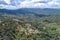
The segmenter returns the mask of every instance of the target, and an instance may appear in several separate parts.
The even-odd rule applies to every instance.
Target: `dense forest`
[[[60,40],[60,13],[58,16],[58,14],[44,15],[38,15],[30,14],[26,15],[22,14],[17,15],[4,13],[0,13],[0,40]]]

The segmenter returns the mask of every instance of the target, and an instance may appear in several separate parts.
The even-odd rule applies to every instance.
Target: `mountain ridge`
[[[4,9],[0,9],[0,12],[8,13],[12,14],[16,13],[14,14],[26,14],[24,13],[28,14],[31,13],[29,14],[33,13],[31,14],[60,14],[60,9],[51,9],[47,8],[43,9],[37,8],[20,8],[22,9],[12,10]]]

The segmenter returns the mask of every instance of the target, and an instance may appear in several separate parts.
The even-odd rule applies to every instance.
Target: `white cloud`
[[[25,1],[21,2],[20,7],[29,7],[30,8],[33,7],[34,9],[35,7],[42,7],[43,6],[43,7],[47,5],[43,3],[35,3],[35,2],[44,1],[44,0],[30,0],[30,1],[26,0]],[[46,0],[45,0],[46,1]]]
[[[38,8],[42,8],[45,7],[43,8],[47,7],[47,5],[43,3],[37,3],[33,6]]]
[[[30,0],[33,2],[42,1],[40,0]]]
[[[10,0],[3,0],[8,4],[10,4]]]
[[[52,1],[47,3],[50,5],[59,5],[60,3],[55,1]]]
[[[14,1],[12,0],[13,2],[12,3],[15,2],[15,5],[14,6],[13,5],[11,5],[11,0],[4,0],[8,5],[5,5],[3,4],[2,5],[0,4],[0,8],[7,8],[7,9],[18,9],[18,8],[60,8],[60,1],[59,0],[25,0],[21,2],[21,0],[14,0]],[[43,2],[46,2],[46,3],[43,3]],[[2,0],[0,0],[1,2]],[[37,3],[35,3],[36,1]],[[41,3],[40,2],[41,2]],[[19,3],[19,4],[18,3]],[[4,6],[3,6],[4,5]]]
[[[51,1],[47,3],[48,5],[48,7],[53,8],[60,8],[60,3],[58,2],[56,1],[58,0],[54,0],[52,1]]]
[[[22,7],[26,7],[31,6],[31,2],[27,1],[22,1],[24,2],[21,2],[20,6]]]
[[[1,4],[0,7],[0,9],[18,9],[14,6],[10,5],[5,5]]]

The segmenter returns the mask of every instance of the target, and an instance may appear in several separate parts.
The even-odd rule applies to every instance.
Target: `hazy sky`
[[[0,8],[3,9],[4,8],[9,9],[13,9],[26,8],[60,8],[60,0],[0,0]]]

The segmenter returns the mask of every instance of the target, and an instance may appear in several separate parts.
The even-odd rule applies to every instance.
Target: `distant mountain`
[[[52,14],[60,14],[60,9],[52,9],[44,8],[46,9],[34,8],[23,8],[21,9],[13,10],[1,9],[0,8],[0,12],[12,14],[47,14],[45,15]]]
[[[23,14],[24,16],[28,16],[33,14],[34,15],[39,17],[43,17],[53,15],[51,14],[56,14],[60,15],[60,9],[52,9],[44,8],[46,9],[34,8],[21,8],[23,9],[13,10],[1,9],[0,10],[0,14],[1,12],[3,16],[4,13],[14,15],[18,15]]]

